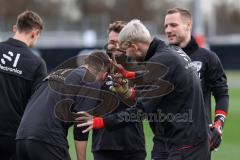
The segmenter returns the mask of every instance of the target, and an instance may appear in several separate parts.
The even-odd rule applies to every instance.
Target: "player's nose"
[[[172,31],[171,27],[167,26],[165,28],[165,34],[169,35],[170,33],[171,35]]]

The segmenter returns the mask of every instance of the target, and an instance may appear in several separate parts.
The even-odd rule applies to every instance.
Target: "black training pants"
[[[210,141],[206,140],[205,141],[193,146],[187,146],[179,148],[166,144],[162,143],[162,145],[159,149],[158,152],[152,152],[152,160],[210,160],[210,147],[209,142]]]
[[[94,160],[145,160],[146,155],[145,151],[137,151],[133,152],[119,151],[106,150],[104,151],[95,151],[93,152]]]
[[[16,144],[17,148],[16,148],[18,160],[70,160],[69,154],[67,149],[65,149],[52,145],[43,142],[32,140],[17,140]]]
[[[1,134],[0,139],[0,159],[3,160],[16,160],[16,148],[15,137],[2,136]]]

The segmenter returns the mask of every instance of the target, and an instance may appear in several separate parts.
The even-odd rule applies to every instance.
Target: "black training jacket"
[[[0,43],[0,135],[6,136],[15,137],[17,129],[26,106],[27,102],[37,86],[46,75],[47,74],[45,62],[40,58],[34,55],[24,42],[22,42],[11,38],[6,41]]]
[[[150,45],[144,60],[146,63],[146,70],[153,74],[150,76],[146,76],[143,81],[144,85],[160,85],[160,91],[155,93],[151,98],[151,94],[145,93],[139,95],[143,98],[138,98],[138,102],[137,107],[133,107],[119,113],[106,116],[104,118],[105,127],[110,130],[117,129],[117,127],[126,125],[122,117],[132,117],[132,115],[138,113],[140,108],[146,113],[151,113],[159,116],[154,121],[156,124],[155,128],[153,152],[158,150],[158,141],[165,141],[178,147],[197,144],[207,138],[207,130],[208,128],[206,120],[206,114],[200,81],[190,59],[180,48],[166,45],[164,42],[155,38]],[[147,63],[154,63],[160,66],[156,68]],[[162,75],[157,78],[152,75]],[[166,92],[162,92],[165,88]],[[159,96],[155,94],[159,92]],[[144,96],[148,96],[148,98],[144,98]],[[165,67],[165,70],[161,69]],[[166,88],[172,88],[168,90]],[[152,120],[154,119],[148,118]]]
[[[216,111],[221,110],[219,111],[223,111],[226,113],[228,112],[229,98],[228,91],[227,78],[220,60],[217,55],[213,52],[204,48],[200,48],[193,37],[192,36],[191,40],[185,48],[182,49],[188,54],[188,55],[191,59],[194,67],[196,68],[198,72],[198,76],[200,77],[201,81],[204,99],[205,103],[205,107],[207,111],[208,117],[208,122],[212,124],[211,113],[211,94],[214,96],[216,104]]]
[[[50,74],[42,84],[33,95],[30,100],[25,111],[17,133],[16,140],[26,139],[30,139],[40,141],[52,145],[60,147],[65,149],[68,148],[68,140],[67,142],[68,129],[74,124],[75,120],[73,113],[81,111],[87,111],[95,107],[97,103],[96,99],[88,98],[90,93],[90,89],[96,90],[100,88],[100,84],[96,81],[90,81],[85,77],[89,77],[92,79],[93,76],[84,68],[78,68],[73,70],[71,69],[64,69],[56,71]],[[74,139],[80,141],[87,141],[88,137],[88,133],[82,134],[82,128],[77,128],[75,125],[74,130]]]

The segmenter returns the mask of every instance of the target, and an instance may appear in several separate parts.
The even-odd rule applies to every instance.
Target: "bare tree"
[[[216,10],[217,30],[217,34],[227,34],[240,33],[240,13],[239,8],[235,7],[232,7],[232,4],[226,3],[221,3],[217,6]]]

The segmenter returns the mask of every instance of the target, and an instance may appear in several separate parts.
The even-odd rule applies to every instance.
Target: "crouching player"
[[[85,60],[85,64],[75,69],[65,69],[59,70],[49,75],[34,94],[30,100],[27,106],[18,130],[16,138],[17,142],[17,155],[19,160],[66,160],[70,159],[68,151],[67,133],[70,126],[74,124],[71,120],[71,113],[91,109],[88,107],[95,107],[97,104],[97,92],[101,85],[105,83],[106,78],[110,70],[110,63],[108,55],[100,51],[93,51]],[[86,150],[85,145],[88,135],[86,134],[78,134],[82,132],[80,131],[75,126],[74,133],[75,142],[78,154],[78,159],[84,160],[86,159],[85,152]],[[65,111],[66,105],[69,105]],[[91,98],[94,93],[95,97]],[[68,109],[70,109],[70,113]]]

